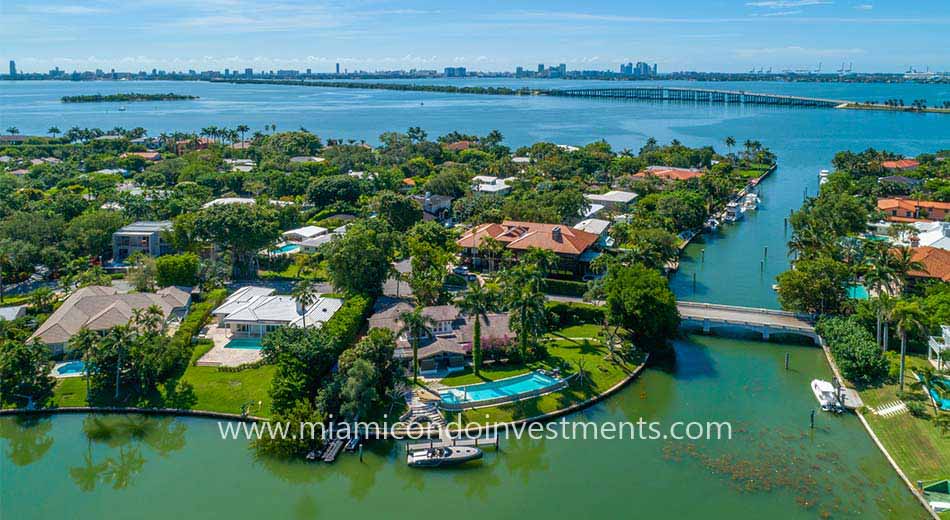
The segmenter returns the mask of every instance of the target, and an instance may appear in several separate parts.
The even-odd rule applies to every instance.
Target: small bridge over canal
[[[557,89],[546,91],[546,94],[555,96],[669,101],[682,101],[727,104],[746,104],[830,108],[836,108],[848,104],[849,101],[818,98],[725,90],[655,86],[643,87]]]
[[[708,333],[713,327],[722,326],[728,326],[748,328],[762,334],[763,340],[768,340],[771,334],[796,334],[811,338],[817,343],[819,339],[814,327],[812,316],[771,309],[754,308],[684,301],[678,301],[677,305],[683,324],[701,327],[704,332]]]

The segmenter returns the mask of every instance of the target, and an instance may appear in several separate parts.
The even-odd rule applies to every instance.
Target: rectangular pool
[[[260,338],[233,338],[223,348],[242,349],[252,349],[259,350],[261,347],[261,342]]]
[[[282,254],[290,254],[296,252],[300,249],[300,246],[296,244],[286,244],[270,252],[277,255]]]
[[[461,409],[496,404],[513,401],[542,394],[564,386],[565,382],[561,379],[538,372],[532,372],[525,374],[495,381],[443,389],[439,392],[444,408]]]

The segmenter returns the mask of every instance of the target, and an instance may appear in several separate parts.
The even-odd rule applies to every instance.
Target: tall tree
[[[292,291],[291,295],[297,305],[297,311],[302,320],[302,327],[306,329],[306,316],[309,307],[315,303],[320,298],[316,292],[314,283],[309,279],[299,280]]]
[[[923,330],[926,320],[926,316],[916,301],[908,301],[904,300],[897,303],[893,312],[893,316],[897,326],[898,333],[901,338],[901,351],[899,377],[899,387],[901,392],[903,392],[906,349],[907,336],[909,332]]]
[[[482,320],[488,321],[488,314],[496,309],[498,301],[498,295],[497,288],[491,285],[483,286],[476,280],[469,283],[468,290],[461,294],[456,301],[457,307],[473,321],[473,340],[472,349],[474,374],[478,377],[482,360],[481,329]]]
[[[412,310],[403,312],[399,315],[399,319],[403,324],[398,334],[406,334],[412,347],[412,362],[413,384],[417,382],[419,368],[418,357],[418,351],[421,339],[424,335],[428,334],[429,328],[435,325],[435,322],[429,317],[424,314],[424,307],[416,305]]]

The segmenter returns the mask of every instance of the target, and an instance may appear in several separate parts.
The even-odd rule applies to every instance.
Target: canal
[[[167,518],[204,516],[329,518],[344,515],[407,518],[433,514],[470,518],[622,516],[733,518],[920,518],[925,516],[853,416],[819,415],[815,430],[809,428],[808,415],[814,404],[807,382],[831,375],[820,351],[811,346],[744,340],[738,334],[723,338],[694,336],[676,340],[677,364],[666,370],[652,369],[618,395],[569,419],[573,421],[657,421],[666,427],[677,421],[729,421],[733,429],[732,440],[509,440],[477,466],[452,470],[414,471],[404,466],[398,444],[374,444],[360,463],[355,456],[344,456],[333,466],[278,463],[256,460],[244,441],[221,440],[216,421],[68,415],[25,422],[0,418],[0,512],[8,518],[113,517]],[[950,147],[950,128],[943,116],[806,109],[682,105],[571,99],[493,98],[380,91],[362,92],[287,87],[175,84],[174,92],[202,95],[200,102],[183,108],[141,105],[120,114],[96,112],[91,107],[63,108],[54,101],[66,93],[107,92],[110,85],[54,83],[27,87],[0,83],[0,110],[18,107],[10,122],[27,134],[51,126],[146,126],[151,133],[201,127],[276,124],[281,128],[305,127],[325,136],[373,140],[380,132],[420,125],[433,136],[453,130],[483,133],[497,127],[514,147],[540,140],[579,145],[603,137],[617,149],[641,147],[647,137],[722,148],[723,137],[759,140],[778,154],[780,167],[761,185],[761,209],[742,222],[690,246],[672,285],[679,298],[775,308],[774,276],[786,268],[784,218],[817,188],[817,174],[838,150],[872,147],[913,154]],[[948,98],[946,87],[835,85],[827,98]],[[124,91],[169,91],[168,85],[124,85]],[[799,90],[780,84],[781,92],[816,96],[814,84]],[[784,353],[791,353],[791,371],[783,368]]]

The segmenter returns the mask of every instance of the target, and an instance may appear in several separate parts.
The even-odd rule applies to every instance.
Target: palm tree
[[[881,345],[884,352],[888,351],[889,339],[889,326],[893,318],[894,307],[899,300],[892,298],[888,293],[884,292],[879,295],[877,303],[877,309],[880,314],[880,319],[883,324],[883,330],[879,339]]]
[[[736,142],[735,138],[731,136],[727,136],[724,141],[724,142],[728,149],[730,154],[732,149],[736,144]]]
[[[58,127],[54,126],[53,126],[49,128],[47,132],[55,138],[57,134],[61,133],[61,131]]]
[[[11,126],[6,129],[7,132],[11,135],[17,135],[19,134],[19,130],[16,126]]]
[[[434,320],[423,313],[424,307],[417,305],[410,311],[405,311],[399,315],[399,320],[404,324],[399,331],[400,335],[406,333],[412,347],[413,379],[414,385],[417,381],[418,373],[418,350],[420,341],[423,335],[428,333],[428,328],[435,325]]]
[[[920,307],[918,302],[904,301],[900,301],[895,306],[893,316],[898,328],[898,333],[901,338],[901,351],[899,377],[900,392],[903,392],[907,333],[913,330],[922,330],[926,321],[926,315]]]
[[[245,140],[245,135],[250,129],[247,125],[241,124],[236,127],[236,131],[240,134],[242,144]]]
[[[89,400],[90,375],[95,368],[91,362],[92,353],[99,339],[98,333],[92,331],[87,328],[82,327],[76,335],[69,339],[69,344],[70,350],[81,354],[81,358],[84,364],[84,376],[86,384],[86,393],[87,403]]]
[[[493,286],[483,286],[476,280],[469,283],[468,290],[459,297],[455,302],[461,311],[474,320],[472,349],[474,374],[478,377],[482,358],[481,343],[481,322],[483,318],[488,323],[488,313],[495,309],[497,301],[497,292]]]
[[[894,273],[895,279],[894,281],[900,283],[902,290],[906,284],[908,273],[915,271],[926,271],[925,267],[921,262],[914,259],[914,253],[913,249],[907,246],[899,246],[888,255],[888,260],[886,264],[890,270]]]
[[[489,265],[489,275],[494,271],[496,259],[500,258],[507,246],[502,242],[492,237],[486,237],[481,243],[479,247],[488,257]]]
[[[941,395],[940,386],[937,382],[943,378],[932,368],[934,367],[928,365],[916,371],[917,375],[917,380],[910,385],[912,389],[926,392],[932,390],[937,393],[939,398]],[[935,414],[940,414],[935,400],[930,400],[934,407]]]
[[[314,283],[308,279],[304,279],[297,283],[291,293],[291,295],[297,305],[297,312],[301,315],[302,321],[302,327],[306,329],[306,318],[307,308],[315,303],[319,299],[319,295],[315,291]]]
[[[523,264],[504,273],[504,284],[505,302],[511,313],[512,320],[516,325],[522,358],[526,356],[529,340],[542,330],[546,317],[544,294],[540,290],[540,281],[544,279],[539,274],[539,270],[534,266]]]

